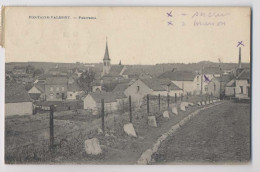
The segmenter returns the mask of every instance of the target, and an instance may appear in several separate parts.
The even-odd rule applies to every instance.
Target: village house
[[[248,69],[244,69],[238,76],[236,79],[235,84],[235,97],[239,99],[250,99],[251,95],[250,80],[250,70]]]
[[[31,99],[36,100],[42,100],[42,101],[46,100],[45,89],[45,84],[39,82],[39,83],[34,84],[32,88],[28,91],[29,96],[30,94]]]
[[[112,92],[96,92],[92,93],[89,93],[84,99],[84,108],[93,112],[93,115],[96,115],[100,113],[101,111],[101,100],[104,99],[104,103],[105,113],[110,113],[117,110],[122,102],[127,100],[127,98],[124,94],[118,93],[116,94]]]
[[[164,73],[159,76],[158,78],[163,79],[168,79],[177,86],[182,89],[184,94],[188,93],[191,94],[200,94],[201,92],[201,79],[202,79],[201,75],[190,71],[178,71],[174,69],[173,70],[164,72]]]
[[[29,95],[26,91],[22,84],[19,84],[15,82],[11,81],[5,83],[5,116],[18,115],[32,115],[33,111],[33,106],[32,101]]]
[[[78,83],[77,82],[77,81],[72,82],[74,83],[68,83],[67,94],[67,99],[70,100],[79,100],[81,93],[84,92],[80,87]]]
[[[144,97],[148,95],[147,94],[151,95],[155,95],[157,96],[160,94],[162,96],[172,95],[171,96],[175,95],[175,93],[179,96],[183,93],[182,89],[173,83],[169,83],[169,81],[166,85],[165,82],[161,81],[159,80],[161,79],[155,79],[145,78],[143,79],[139,79],[127,87],[127,85],[121,85],[116,87],[114,91],[119,90],[119,89],[124,90],[124,94],[128,97],[129,96],[131,96],[133,102],[135,102],[137,106],[140,106],[142,103]]]
[[[68,79],[65,77],[47,77],[46,79],[45,88],[46,100],[49,101],[61,101],[66,99],[67,97],[67,93]]]

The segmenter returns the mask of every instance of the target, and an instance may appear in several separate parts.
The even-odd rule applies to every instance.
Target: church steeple
[[[108,45],[107,40],[106,38],[106,43],[105,54],[103,60],[103,75],[108,74],[110,72],[111,66],[110,62],[111,60],[109,56]]]
[[[106,60],[110,60],[108,48],[107,39],[106,40],[106,46],[105,53],[103,61]]]

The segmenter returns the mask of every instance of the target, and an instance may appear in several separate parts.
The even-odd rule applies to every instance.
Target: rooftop
[[[167,71],[160,75],[159,78],[167,78],[171,80],[172,81],[193,81],[196,75],[196,74],[190,71],[180,71],[170,70],[172,71]]]
[[[10,81],[5,83],[5,103],[10,103],[27,102],[32,102],[32,101],[29,95],[26,91],[23,85],[21,84],[15,83],[17,82]]]

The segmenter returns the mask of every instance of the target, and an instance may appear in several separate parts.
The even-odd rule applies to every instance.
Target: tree
[[[35,69],[35,67],[31,65],[27,65],[26,68],[26,73],[29,74],[33,74]]]
[[[38,76],[44,73],[44,70],[42,68],[40,69],[37,68],[34,72],[33,74],[34,76]]]
[[[82,73],[78,80],[78,82],[79,86],[83,89],[83,92],[84,90],[87,94],[90,90],[91,92],[91,84],[94,80],[95,76],[95,73],[94,72],[90,70],[91,71],[86,71]]]

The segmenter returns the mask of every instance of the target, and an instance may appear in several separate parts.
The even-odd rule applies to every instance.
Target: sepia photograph
[[[251,65],[251,7],[171,7],[2,7],[1,45],[5,48],[4,151],[4,164],[74,164],[111,165],[168,165],[191,164],[202,165],[229,164],[242,165],[251,163]]]

